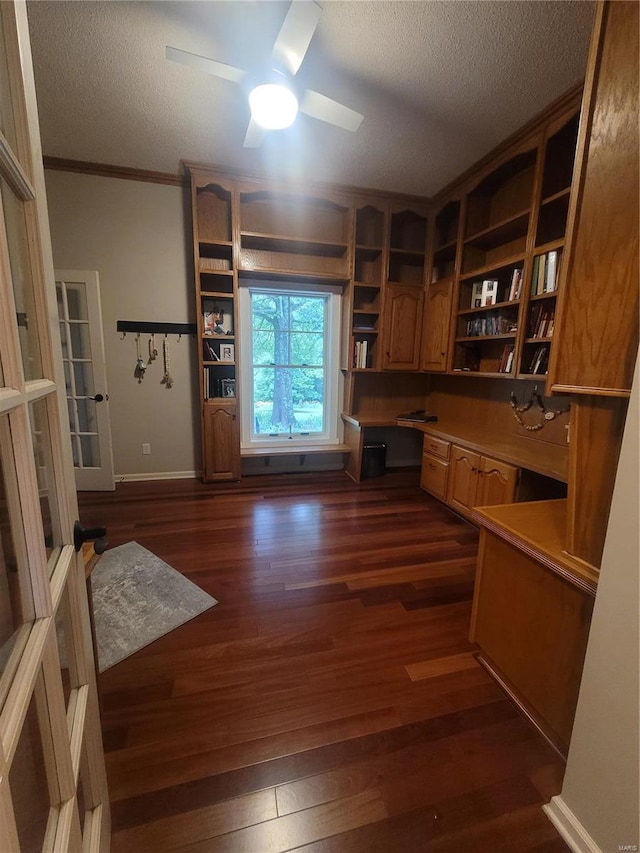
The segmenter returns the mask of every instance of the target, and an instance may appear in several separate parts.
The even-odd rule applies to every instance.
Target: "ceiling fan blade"
[[[316,3],[309,0],[293,0],[280,30],[274,46],[272,55],[275,62],[293,76],[296,74],[303,60],[320,19],[322,10]]]
[[[260,147],[267,131],[251,118],[248,126],[243,145],[246,148],[255,148]]]
[[[306,89],[300,107],[300,111],[312,117],[329,123],[353,132],[357,131],[363,120],[363,115],[317,92]]]
[[[166,58],[173,61],[192,67],[198,70],[239,84],[246,77],[246,72],[233,66],[188,52],[183,50],[167,46],[166,49]]]

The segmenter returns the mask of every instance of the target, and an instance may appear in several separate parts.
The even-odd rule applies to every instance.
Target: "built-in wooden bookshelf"
[[[546,377],[554,331],[555,308],[571,189],[580,111],[577,106],[554,118],[496,162],[468,179],[462,194],[444,200],[435,212],[429,280],[430,286],[450,280],[452,310],[449,346],[439,349],[439,358],[428,342],[429,311],[425,316],[425,340],[422,367],[428,371],[447,371],[500,379]],[[442,307],[447,288],[436,291]],[[428,303],[434,301],[427,290]]]

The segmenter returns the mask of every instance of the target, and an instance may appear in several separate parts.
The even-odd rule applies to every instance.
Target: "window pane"
[[[1,14],[0,17],[0,43],[3,47],[0,51],[0,128],[15,155],[17,146],[14,114],[13,109],[11,90],[9,80],[9,73],[7,57],[7,51],[5,47],[4,26]]]
[[[28,578],[26,565],[19,566],[16,544],[22,540],[22,535],[19,516],[20,512],[17,483],[10,453],[11,446],[7,416],[2,416],[0,426],[0,623],[0,671],[4,672],[15,645],[19,628],[26,623],[31,622],[34,616],[31,586]]]
[[[69,323],[69,332],[71,341],[72,357],[76,359],[91,359],[91,352],[89,338],[89,328],[88,323]]]
[[[39,722],[35,697],[32,697],[23,726],[9,774],[9,782],[13,803],[21,851],[28,853],[41,853],[49,814],[50,802]]]
[[[297,296],[291,298],[290,304],[291,308],[291,315],[290,328],[294,331],[322,331],[324,328],[324,319],[326,298],[318,297]]]
[[[20,344],[24,375],[27,380],[42,378],[43,374],[34,298],[34,287],[29,250],[29,242],[25,214],[25,204],[15,195],[6,181],[2,178],[0,185],[4,215],[13,290],[16,308]]]
[[[79,435],[82,455],[82,468],[96,467],[100,467],[100,457],[98,439],[97,435]]]
[[[254,364],[265,365],[275,364],[275,335],[273,331],[255,331],[253,335],[253,360]]]
[[[290,338],[290,364],[297,365],[322,366],[324,362],[324,335],[321,333],[291,333]]]
[[[56,616],[56,636],[59,656],[65,708],[68,708],[71,690],[78,687],[77,672],[72,656],[73,652],[72,639],[72,629],[69,600],[69,590],[66,586]]]
[[[57,505],[50,433],[47,405],[44,398],[29,405],[32,436],[32,443],[35,462],[44,532],[45,545],[51,571],[56,561],[52,558],[62,544],[61,540],[58,509]]]
[[[255,431],[260,434],[314,432],[321,432],[323,428],[324,400],[324,377],[322,369],[300,368],[263,368],[255,367],[254,372],[254,399]]]

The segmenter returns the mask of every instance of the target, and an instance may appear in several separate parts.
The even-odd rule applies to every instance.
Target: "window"
[[[241,326],[243,330],[240,375],[242,391],[242,443],[245,448],[285,443],[293,445],[336,443],[338,427],[337,399],[340,375],[338,365],[340,297],[329,288],[313,290],[249,285],[240,289]]]

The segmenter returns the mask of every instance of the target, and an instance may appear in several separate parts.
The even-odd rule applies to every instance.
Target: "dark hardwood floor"
[[[478,536],[476,530],[419,489],[417,472],[408,470],[354,485],[342,472],[245,478],[240,484],[206,486],[196,480],[121,484],[114,493],[79,495],[83,524],[107,524],[111,547],[135,539],[219,600],[218,605],[102,674],[99,679],[113,822],[113,852],[254,853],[408,853],[454,851],[565,853],[567,849],[540,807],[560,790],[564,766],[549,746],[517,712],[475,660],[467,638]]]

